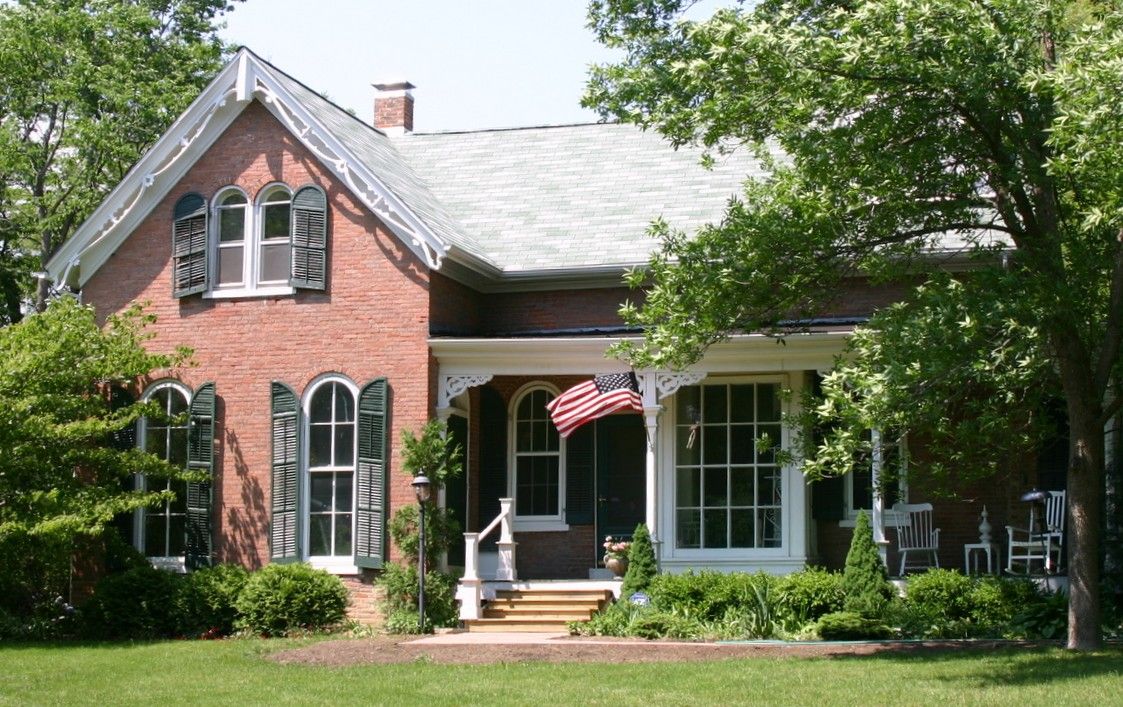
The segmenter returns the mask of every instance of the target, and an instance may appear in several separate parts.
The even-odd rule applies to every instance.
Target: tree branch
[[[1116,244],[1109,291],[1109,308],[1103,344],[1100,350],[1093,381],[1097,391],[1105,388],[1111,376],[1112,370],[1117,362],[1123,337],[1123,228],[1116,234]]]

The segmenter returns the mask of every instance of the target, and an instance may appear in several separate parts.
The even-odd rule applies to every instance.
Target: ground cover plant
[[[384,649],[397,663],[324,666],[273,662],[268,655],[281,649],[309,647],[308,640],[242,640],[53,646],[0,646],[0,703],[37,704],[368,704],[719,704],[731,702],[777,704],[853,704],[856,698],[872,704],[898,704],[904,695],[915,704],[1103,704],[1105,697],[1117,694],[1119,676],[1123,671],[1123,652],[1116,648],[1075,657],[1053,647],[797,659],[779,657],[678,662],[632,663],[612,659],[619,646],[601,646],[591,662],[544,662],[576,655],[542,646],[540,654],[507,646],[496,664],[459,664],[475,658],[464,647],[398,646],[391,640],[380,644],[367,640],[336,641],[322,647],[331,653]],[[732,646],[728,655],[753,651],[753,646]]]

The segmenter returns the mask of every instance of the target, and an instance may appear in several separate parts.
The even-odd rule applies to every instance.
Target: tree
[[[220,68],[224,50],[216,34],[216,20],[231,7],[232,0],[21,0],[0,4],[0,72],[4,77],[4,89],[0,93],[0,324],[18,321],[30,300],[41,310],[49,294],[46,279],[34,284],[35,272],[84,220],[141,155],[179,115]]]
[[[657,222],[651,230],[663,243],[646,270],[632,273],[630,282],[649,288],[643,308],[625,306],[626,319],[645,328],[644,343],[620,350],[638,365],[680,366],[697,359],[707,346],[737,331],[790,332],[797,320],[824,309],[846,277],[922,282],[913,296],[874,317],[853,339],[846,361],[828,377],[818,412],[834,421],[822,444],[820,472],[849,463],[861,426],[940,434],[951,443],[931,446],[938,464],[910,466],[910,474],[952,470],[964,476],[989,474],[1009,449],[1030,444],[1043,435],[1042,401],[1054,394],[1063,399],[1070,430],[1069,647],[1086,649],[1099,645],[1099,544],[1104,496],[1104,426],[1123,404],[1121,347],[1123,309],[1123,113],[1115,105],[1123,87],[1123,13],[1114,3],[1047,0],[793,0],[765,0],[751,9],[721,9],[706,21],[683,22],[687,0],[594,0],[590,24],[601,42],[623,51],[621,62],[594,68],[585,101],[604,115],[658,130],[675,144],[702,143],[716,159],[727,149],[781,150],[768,178],[749,184],[720,221],[690,238]],[[953,241],[972,273],[953,277],[940,273]]]
[[[844,610],[860,614],[867,618],[880,619],[894,592],[894,588],[888,581],[888,574],[874,541],[868,516],[863,509],[858,514],[850,547],[847,555],[842,582],[842,591],[844,595]]]
[[[629,600],[634,593],[638,592],[647,591],[652,581],[658,574],[658,568],[651,539],[650,533],[645,523],[639,523],[633,534],[628,556],[628,567],[621,588],[620,596],[625,600]]]
[[[35,575],[19,586],[43,585],[58,568],[46,563],[25,562],[27,554],[39,549],[65,563],[78,538],[98,536],[118,515],[172,499],[173,492],[134,491],[128,483],[137,472],[154,477],[190,479],[189,473],[137,448],[127,433],[141,416],[159,417],[158,405],[127,402],[128,397],[113,394],[130,386],[138,378],[184,365],[190,353],[183,349],[171,354],[150,354],[144,350],[144,326],[153,320],[135,307],[109,319],[104,328],[98,327],[93,310],[66,296],[53,301],[46,311],[29,316],[17,324],[0,329],[0,471],[0,562],[5,568],[5,586],[10,589],[17,581],[15,567],[26,567]],[[0,607],[28,609],[6,591]]]

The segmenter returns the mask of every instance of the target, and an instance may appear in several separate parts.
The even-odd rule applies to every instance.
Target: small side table
[[[972,574],[971,565],[971,560],[974,560],[973,568],[975,574],[978,574],[978,555],[974,554],[976,550],[985,552],[986,558],[986,570],[987,574],[993,574],[994,570],[994,560],[998,552],[997,544],[993,543],[971,543],[964,545],[964,561],[965,573]]]

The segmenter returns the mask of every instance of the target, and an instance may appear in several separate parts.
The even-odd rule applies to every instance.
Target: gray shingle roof
[[[643,263],[656,243],[645,232],[655,217],[688,231],[721,217],[728,199],[735,194],[748,174],[762,174],[760,166],[743,152],[720,157],[712,171],[700,166],[700,150],[685,148],[675,151],[659,136],[621,124],[588,124],[483,131],[404,135],[393,142],[486,258],[507,273]]]

